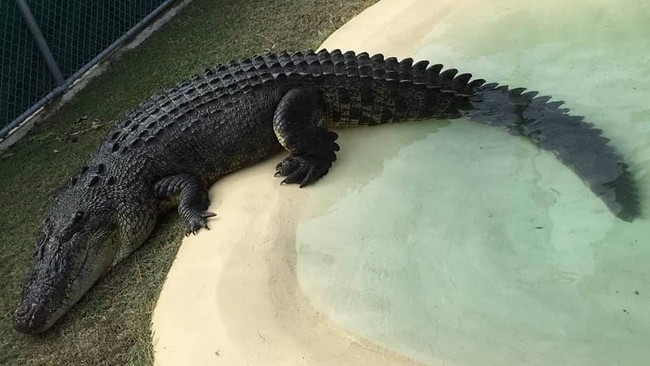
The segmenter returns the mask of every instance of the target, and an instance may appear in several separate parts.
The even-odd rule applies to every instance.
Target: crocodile
[[[639,198],[629,167],[600,131],[581,117],[570,115],[560,102],[532,91],[487,82],[438,64],[365,53],[320,50],[264,54],[213,67],[170,88],[142,103],[121,118],[81,169],[66,185],[53,193],[52,202],[36,238],[34,252],[21,299],[14,313],[14,329],[26,333],[39,333],[48,329],[81,298],[104,273],[143,244],[156,225],[157,217],[170,208],[176,207],[185,224],[186,235],[208,227],[207,222],[215,214],[208,211],[207,187],[226,174],[255,163],[284,149],[290,154],[277,165],[275,175],[282,178],[281,184],[309,185],[323,177],[336,159],[337,135],[330,128],[403,122],[408,120],[464,118],[502,128],[514,135],[526,138],[543,150],[551,151],[584,182],[612,213],[622,220],[631,221],[640,215]]]

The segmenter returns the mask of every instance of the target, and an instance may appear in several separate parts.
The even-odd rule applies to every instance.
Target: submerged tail
[[[609,143],[609,139],[602,136],[602,131],[585,122],[582,117],[569,115],[567,109],[560,107],[564,102],[549,102],[550,98],[546,96],[536,97],[537,92],[525,92],[523,88],[511,89],[493,83],[474,88],[474,92],[469,98],[472,107],[465,111],[465,116],[475,121],[501,127],[515,135],[525,136],[532,142],[542,149],[553,152],[561,162],[572,169],[585,183],[607,206],[616,216],[625,221],[632,221],[640,215],[639,199],[633,178],[622,158]]]

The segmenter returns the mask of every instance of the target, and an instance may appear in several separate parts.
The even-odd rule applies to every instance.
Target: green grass
[[[47,205],[49,192],[63,184],[72,173],[78,169],[116,119],[152,94],[212,65],[268,51],[315,48],[333,31],[377,0],[341,1],[292,0],[238,1],[195,0],[167,24],[136,49],[127,52],[112,62],[109,70],[94,80],[67,104],[41,122],[20,142],[0,156],[0,289],[0,364],[19,365],[147,365],[153,361],[150,321],[152,312],[164,279],[182,239],[183,229],[177,215],[169,215],[162,219],[156,231],[143,247],[112,270],[65,316],[45,335],[32,336],[19,334],[11,329],[13,310],[18,301],[35,236]]]

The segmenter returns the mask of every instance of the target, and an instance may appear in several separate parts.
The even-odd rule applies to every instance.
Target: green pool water
[[[442,22],[434,26],[413,57],[442,63],[493,81],[540,91],[566,103],[566,107],[599,127],[631,165],[642,199],[642,217],[629,224],[616,218],[571,171],[549,153],[496,128],[465,121],[424,121],[401,125],[344,130],[340,134],[341,153],[335,167],[310,196],[304,217],[296,229],[297,273],[301,287],[317,309],[350,332],[430,365],[647,365],[650,358],[650,177],[650,5],[643,1],[580,1],[571,6],[555,0],[542,2],[518,2],[496,1],[452,11]]]

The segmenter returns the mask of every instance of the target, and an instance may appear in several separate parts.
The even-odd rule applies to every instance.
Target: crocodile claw
[[[201,228],[205,228],[205,229],[209,230],[207,223],[208,218],[216,216],[216,214],[212,212],[207,211],[203,211],[203,212],[192,215],[192,217],[186,221],[186,226],[185,235],[188,236],[192,234],[196,235]]]
[[[276,166],[276,172],[274,176],[282,176],[286,178],[282,180],[281,185],[298,183],[301,188],[305,186],[313,183],[324,176],[328,171],[336,157],[333,152],[331,157],[325,158],[312,156],[292,155],[286,158]]]

